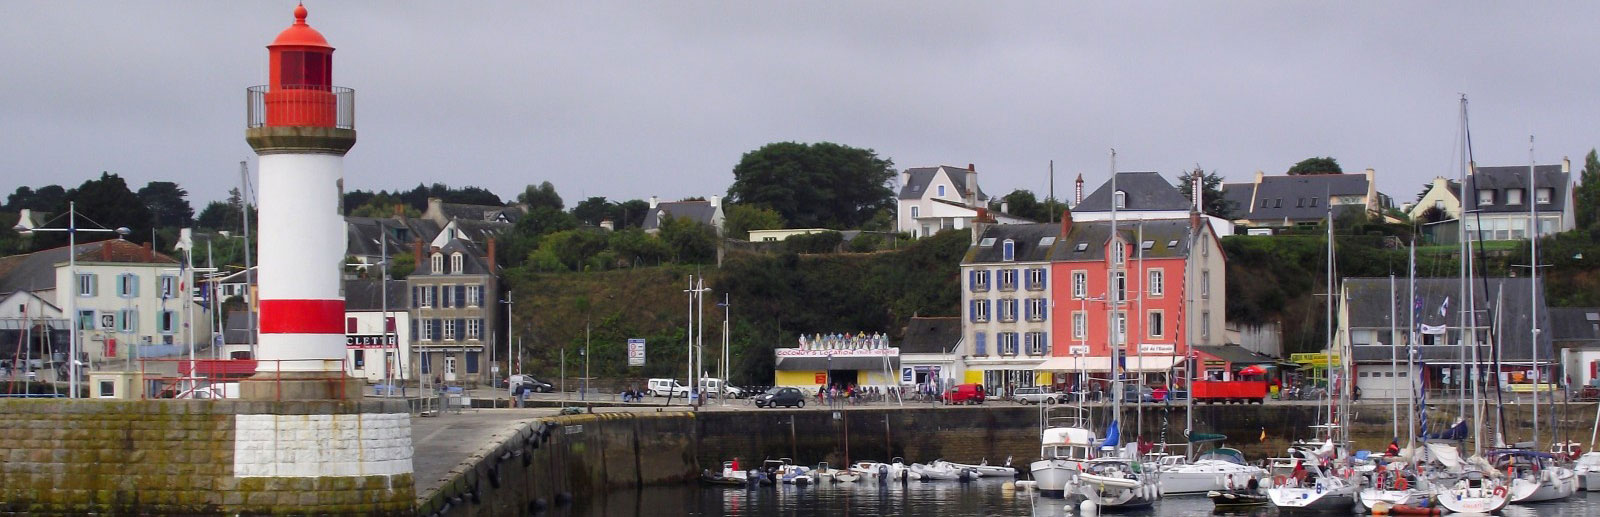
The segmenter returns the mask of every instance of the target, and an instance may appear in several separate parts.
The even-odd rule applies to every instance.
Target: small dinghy
[[[1430,507],[1415,505],[1392,505],[1382,502],[1378,502],[1373,504],[1371,509],[1372,515],[1399,515],[1422,516],[1438,516],[1442,515],[1441,509],[1437,507]]]
[[[731,486],[745,486],[748,482],[744,479],[734,478],[715,473],[707,469],[702,471],[701,481],[706,484],[710,485]]]
[[[1270,502],[1269,497],[1259,491],[1245,490],[1235,490],[1217,491],[1213,490],[1206,494],[1212,501],[1217,510],[1229,510],[1265,506]]]

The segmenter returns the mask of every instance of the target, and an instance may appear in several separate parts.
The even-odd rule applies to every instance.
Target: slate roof
[[[68,261],[67,245],[27,254],[14,255],[0,258],[0,293],[8,293],[20,290],[33,291],[55,288],[55,265]],[[151,252],[149,258],[141,245],[117,238],[77,245],[77,260],[84,262],[110,262],[176,264],[177,260],[159,252]],[[109,251],[102,251],[102,246],[109,246]]]
[[[1014,262],[1041,262],[1048,261],[1054,245],[1042,245],[1044,239],[1059,236],[1060,225],[1047,223],[1034,223],[1032,224],[999,224],[986,226],[978,245],[970,247],[962,264],[989,263],[1003,263],[1003,242],[1010,238],[1014,243]],[[991,242],[989,246],[984,246],[983,242]]]
[[[1551,336],[1552,341],[1558,346],[1600,346],[1600,308],[1594,307],[1554,307],[1549,309]]]
[[[1230,363],[1237,365],[1266,364],[1273,364],[1279,362],[1275,358],[1246,349],[1238,345],[1197,345],[1192,347],[1197,351],[1212,355]]]
[[[1240,205],[1239,211],[1248,214],[1248,219],[1259,221],[1295,220],[1319,220],[1327,217],[1327,204],[1331,196],[1363,196],[1369,191],[1365,174],[1327,174],[1323,175],[1265,176],[1255,190],[1255,203]],[[1355,209],[1366,210],[1363,205],[1342,205],[1334,207],[1335,218],[1345,210]]]
[[[1181,191],[1156,172],[1118,172],[1116,176],[1117,189],[1126,193],[1126,206],[1118,209],[1125,210],[1158,211],[1163,210],[1188,211],[1191,204]],[[1109,179],[1072,210],[1082,212],[1110,212],[1113,195]]]
[[[1494,319],[1494,308],[1490,301],[1505,300],[1501,312],[1502,359],[1509,361],[1526,361],[1531,360],[1529,298],[1530,281],[1526,278],[1490,278],[1475,280],[1473,287],[1478,326],[1487,328]],[[1391,302],[1389,278],[1345,278],[1342,286],[1348,297],[1349,326],[1353,329],[1378,329],[1385,346],[1357,346],[1356,359],[1364,358],[1362,349],[1382,349],[1370,358],[1387,361],[1389,357],[1388,334]],[[1417,314],[1417,324],[1433,326],[1444,325],[1449,326],[1447,342],[1454,343],[1457,339],[1462,305],[1460,280],[1451,278],[1418,278],[1416,292],[1422,299],[1422,308]],[[1416,300],[1409,293],[1407,282],[1401,280],[1396,282],[1398,327],[1403,332],[1409,324],[1407,300]],[[1456,360],[1460,352],[1457,346],[1418,346],[1425,360]],[[1551,332],[1541,332],[1539,340],[1540,358],[1552,359]],[[1550,328],[1550,314],[1540,296],[1540,328]],[[1446,314],[1440,315],[1440,309],[1448,297],[1449,305]]]
[[[453,274],[450,270],[450,256],[456,252],[460,252],[464,255],[462,275],[494,275],[485,260],[485,254],[473,242],[458,238],[450,240],[437,251],[444,256],[445,263],[443,272],[438,275],[433,275],[426,258],[419,262],[415,271],[411,276],[448,276]]]
[[[431,241],[441,229],[439,225],[433,221],[421,218],[388,218],[346,217],[347,235],[347,254],[355,256],[381,256],[379,247],[382,242],[387,242],[389,257],[413,253],[413,241],[421,240],[425,243]],[[384,232],[388,232],[388,239],[383,238]]]
[[[1222,197],[1229,202],[1231,210],[1227,217],[1231,219],[1240,219],[1248,216],[1255,187],[1255,183],[1233,183],[1221,185]]]
[[[1527,192],[1528,182],[1528,166],[1510,166],[1508,167],[1477,167],[1467,179],[1467,196],[1462,200],[1468,210],[1477,210],[1484,213],[1527,213],[1532,194]],[[1534,168],[1537,175],[1537,188],[1553,188],[1551,203],[1540,203],[1537,208],[1542,211],[1563,211],[1568,200],[1571,181],[1570,174],[1562,171],[1562,165],[1538,165]],[[1482,189],[1491,189],[1495,191],[1494,205],[1478,207],[1478,191]],[[1504,190],[1518,188],[1524,191],[1522,204],[1506,204],[1507,197]]]
[[[440,209],[445,217],[462,221],[470,221],[487,222],[501,224],[515,223],[523,214],[520,208],[513,206],[481,205],[450,203],[440,203]],[[498,217],[503,215],[507,219],[507,223],[498,223]]]
[[[378,279],[352,279],[344,281],[345,311],[380,311],[384,309],[382,281]],[[389,280],[387,295],[388,301],[387,305],[391,312],[406,312],[408,302],[407,298],[408,288],[404,280]]]
[[[967,170],[964,168],[948,166],[940,166],[936,167],[928,167],[910,168],[905,171],[910,177],[902,187],[898,199],[909,200],[920,199],[925,196],[929,186],[937,174],[945,174],[957,190],[956,197],[964,199],[966,190],[966,176]],[[986,202],[989,198],[983,191],[980,183],[978,190],[978,199],[979,203]]]
[[[642,228],[647,230],[659,228],[658,219],[661,219],[661,213],[674,217],[688,218],[701,224],[712,225],[716,209],[710,205],[709,201],[680,201],[678,202],[664,202],[658,203],[657,207],[648,211],[644,220]]]
[[[1126,243],[1138,243],[1133,254],[1128,255],[1127,260],[1136,260],[1141,252],[1145,258],[1168,258],[1188,256],[1190,244],[1189,240],[1190,224],[1189,219],[1163,219],[1146,221],[1119,221],[1118,232]],[[1073,222],[1069,235],[1058,239],[1050,261],[1105,261],[1106,242],[1110,239],[1110,221],[1089,221],[1085,222]],[[1143,240],[1152,243],[1148,249],[1143,249],[1143,244],[1138,240],[1141,235],[1141,226]],[[1078,248],[1080,243],[1086,244],[1080,252]]]
[[[932,354],[947,353],[957,348],[962,337],[961,317],[914,317],[910,319],[906,328],[904,340],[899,346],[901,354],[914,353],[923,353]]]

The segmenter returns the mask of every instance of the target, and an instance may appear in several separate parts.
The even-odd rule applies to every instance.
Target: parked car
[[[710,377],[699,379],[702,393],[707,393],[709,397],[715,398],[720,397],[743,398],[742,389],[726,383],[719,379]]]
[[[647,393],[653,396],[663,397],[671,395],[673,397],[687,397],[689,394],[689,388],[678,382],[674,379],[660,378],[648,379],[646,389]]]
[[[804,408],[806,395],[797,388],[789,387],[775,387],[762,394],[754,397],[754,402],[756,406],[761,408],[782,406]]]
[[[1155,397],[1154,391],[1152,387],[1132,384],[1123,384],[1122,403],[1130,403],[1138,401],[1149,402],[1159,402]]]
[[[981,384],[973,383],[959,384],[948,389],[942,396],[942,402],[946,404],[982,404],[986,397],[985,390]]]
[[[1023,404],[1054,404],[1067,401],[1065,394],[1054,392],[1042,387],[1023,387],[1014,389],[1010,398],[1014,401]]]
[[[511,375],[507,380],[512,395],[515,396],[523,392],[549,393],[554,391],[554,386],[550,383],[539,380],[529,375]]]

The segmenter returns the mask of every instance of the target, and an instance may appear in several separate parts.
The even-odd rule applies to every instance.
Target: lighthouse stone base
[[[363,397],[364,379],[349,376],[343,372],[260,372],[239,382],[240,398],[244,400],[267,401],[281,401],[348,400],[359,400]]]

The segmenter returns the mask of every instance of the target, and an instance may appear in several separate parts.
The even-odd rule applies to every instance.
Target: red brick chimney
[[[426,259],[423,253],[423,245],[422,240],[418,239],[413,241],[413,252],[415,260],[415,264],[418,269],[421,270],[426,262]]]
[[[108,240],[101,243],[100,250],[101,262],[110,262],[112,254],[111,246],[115,241]],[[75,250],[73,250],[74,254]]]
[[[1070,207],[1063,207],[1063,211],[1061,221],[1060,236],[1064,238],[1069,235],[1072,228],[1073,219]]]
[[[496,240],[492,237],[488,237],[486,246],[487,248],[487,252],[486,261],[490,274],[494,274],[496,262]]]
[[[153,262],[153,251],[151,242],[145,242],[142,246],[142,260],[145,262]]]

